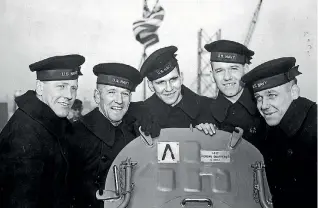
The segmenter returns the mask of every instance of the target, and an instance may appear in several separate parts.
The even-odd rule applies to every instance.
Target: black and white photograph
[[[0,208],[186,208],[317,208],[317,0],[80,0],[0,0]]]

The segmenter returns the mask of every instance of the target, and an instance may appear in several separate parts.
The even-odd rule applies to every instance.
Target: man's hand
[[[155,138],[159,136],[161,128],[159,124],[154,117],[150,114],[146,114],[138,120],[137,119],[137,124],[141,126],[141,131],[143,131],[144,132],[146,136],[151,136],[151,138]]]
[[[216,133],[216,129],[217,129],[215,125],[210,123],[202,123],[200,124],[195,126],[198,130],[203,131],[207,136],[208,134],[212,136],[213,135]]]
[[[127,113],[129,115],[136,119],[135,126],[137,131],[140,126],[142,131],[144,132],[146,136],[150,136],[149,135],[153,138],[159,137],[161,128],[159,123],[156,118],[152,115],[150,110],[145,106],[144,107],[143,102],[134,102],[130,103],[129,109]]]

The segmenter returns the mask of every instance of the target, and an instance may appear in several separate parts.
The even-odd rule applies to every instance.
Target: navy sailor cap
[[[215,62],[235,63],[244,64],[250,64],[250,59],[251,61],[253,54],[254,56],[254,51],[248,49],[247,47],[240,43],[228,40],[218,40],[205,45],[205,49],[211,53],[210,57],[210,61]]]
[[[142,79],[138,70],[132,66],[121,63],[101,63],[99,64],[94,66],[93,71],[94,73],[97,77],[97,84],[101,84],[115,86],[127,89],[131,91],[135,91],[135,89],[142,81]]]
[[[57,56],[51,57],[34,63],[29,65],[29,67],[32,72],[36,72],[38,81],[39,80],[44,81],[67,80],[74,80],[78,78],[78,76],[83,75],[80,71],[81,65],[85,62],[85,58],[83,56],[76,54],[70,54],[72,55]]]
[[[142,66],[140,71],[142,78],[146,77],[151,81],[155,80],[164,76],[171,72],[178,64],[175,52],[179,49],[175,46],[170,46],[162,48],[161,48],[152,53],[145,61]]]
[[[299,65],[295,66],[296,60],[294,57],[284,57],[268,61],[256,67],[241,78],[242,82],[252,87],[254,92],[256,92],[282,85],[292,80],[297,76],[301,74],[298,70]]]

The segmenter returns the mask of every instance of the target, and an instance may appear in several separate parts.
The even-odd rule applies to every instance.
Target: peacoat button
[[[291,156],[293,154],[293,150],[292,149],[288,149],[287,152],[288,156]]]
[[[106,162],[108,158],[104,155],[101,157],[101,160],[104,162]]]
[[[254,127],[252,127],[249,129],[250,133],[255,134],[256,132],[256,127],[252,126]]]

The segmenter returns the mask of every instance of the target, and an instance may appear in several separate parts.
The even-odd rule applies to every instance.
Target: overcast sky
[[[78,98],[92,99],[93,90],[95,86],[96,78],[92,72],[93,66],[101,62],[122,62],[138,68],[141,59],[142,47],[134,38],[132,30],[132,23],[141,18],[143,0],[4,0],[0,0],[0,61],[1,65],[0,88],[0,100],[5,100],[6,95],[12,95],[17,88],[24,91],[35,88],[35,74],[29,71],[28,65],[39,60],[50,56],[77,53],[84,55],[87,59],[82,68],[84,76],[80,78],[80,84]],[[149,49],[149,53],[160,47],[171,45],[176,45],[179,49],[177,53],[180,67],[184,74],[185,84],[195,90],[197,66],[198,30],[202,27],[208,35],[212,35],[220,28],[222,33],[220,38],[243,42],[257,4],[259,0],[160,0],[161,4],[166,11],[166,15],[159,31],[160,42]],[[264,0],[262,6],[259,17],[249,48],[256,52],[252,62],[251,68],[268,60],[284,56],[295,56],[303,74],[299,78],[299,84],[301,88],[301,95],[316,101],[317,87],[317,6],[316,0]],[[133,100],[142,100],[141,86],[133,96]]]

